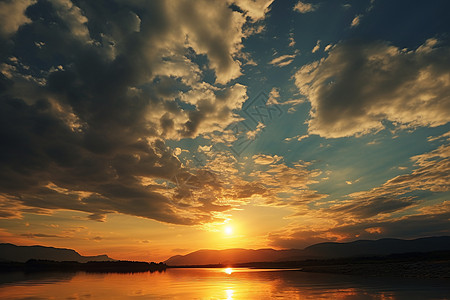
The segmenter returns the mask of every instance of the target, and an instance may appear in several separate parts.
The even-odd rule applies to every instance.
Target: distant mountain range
[[[332,242],[315,244],[304,249],[275,250],[273,249],[257,249],[259,250],[248,249],[202,250],[197,251],[184,255],[180,255],[172,256],[164,262],[169,266],[209,265],[220,264],[237,264],[255,262],[273,262],[300,261],[308,259],[322,259],[337,258],[383,256],[392,254],[405,253],[441,251],[450,250],[450,236],[445,236],[441,237],[430,237],[411,240],[393,239],[365,240],[361,240],[345,243],[338,243]],[[82,256],[74,250],[68,249],[39,246],[18,246],[6,243],[0,243],[0,261],[25,262],[31,259],[61,261],[74,261],[82,263],[90,261],[115,261],[106,255],[90,256]]]
[[[326,242],[313,245],[302,250],[298,249],[283,250],[265,249],[260,249],[256,250],[246,249],[208,250],[201,250],[190,253],[186,255],[180,255],[172,256],[164,262],[169,266],[207,265],[222,264],[236,264],[254,262],[269,262],[292,261],[299,261],[309,259],[321,259],[353,257],[374,256],[382,256],[399,253],[429,252],[436,251],[450,250],[450,236],[444,236],[442,237],[428,237],[411,240],[393,239],[365,240],[361,240],[345,243]]]
[[[31,259],[45,260],[60,261],[74,261],[82,263],[90,261],[115,261],[106,255],[90,256],[83,256],[71,249],[57,248],[52,247],[36,246],[17,246],[12,244],[6,243],[0,243],[0,261],[25,262]]]

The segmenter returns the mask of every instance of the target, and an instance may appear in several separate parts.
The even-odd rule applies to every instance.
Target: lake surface
[[[76,273],[0,273],[0,299],[157,299],[353,299],[450,299],[450,280],[435,280],[392,278],[366,278],[343,275],[308,273],[295,270],[216,269],[215,269],[169,269],[164,272],[123,274],[112,273],[98,274],[80,272]]]

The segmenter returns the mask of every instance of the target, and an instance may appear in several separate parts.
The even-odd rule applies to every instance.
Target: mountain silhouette
[[[41,260],[64,261],[74,261],[82,263],[90,261],[115,261],[106,255],[90,256],[83,256],[78,253],[74,250],[70,249],[59,248],[40,246],[17,246],[12,244],[6,243],[0,243],[0,261],[25,262],[31,259]]]
[[[225,250],[200,250],[184,255],[177,255],[172,257],[165,261],[166,264],[171,266],[184,265],[194,265],[217,264],[230,264],[235,263],[258,262],[264,262],[284,260],[285,257],[294,257],[302,255],[302,250],[293,249],[287,250],[261,249],[256,250],[250,249],[227,249]]]
[[[450,250],[450,236],[444,236],[440,237],[429,237],[410,240],[394,239],[388,238],[376,240],[358,240],[353,242],[343,243],[330,242],[315,244],[302,250],[298,249],[281,250],[267,249],[260,249],[256,250],[250,249],[203,250],[199,250],[185,255],[180,255],[172,256],[164,262],[169,266],[205,265],[224,264],[236,264],[254,262],[266,262],[297,261],[309,259],[322,259],[373,256],[381,256],[400,253],[429,252],[436,251]]]

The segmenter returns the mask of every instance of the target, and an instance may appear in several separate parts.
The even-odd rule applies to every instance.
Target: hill
[[[227,249],[225,250],[201,250],[190,253],[186,255],[180,255],[174,256],[165,261],[166,264],[171,266],[184,265],[195,265],[218,264],[227,264],[253,262],[267,262],[283,260],[287,257],[296,257],[302,254],[302,250],[293,249],[289,250],[260,249],[256,250],[250,249]]]
[[[203,250],[196,251],[185,255],[180,255],[172,256],[164,262],[169,266],[203,265],[226,264],[237,264],[253,262],[266,262],[297,261],[309,259],[324,259],[353,257],[374,256],[382,256],[401,253],[412,253],[450,250],[450,236],[444,236],[442,237],[428,237],[411,240],[393,239],[365,240],[361,240],[345,243],[330,242],[317,244],[308,247],[302,250],[298,249],[281,250],[267,249],[260,249],[256,250],[250,249]]]
[[[58,248],[41,246],[17,246],[12,244],[6,243],[0,243],[0,261],[25,262],[31,259],[41,260],[64,261],[74,261],[82,263],[90,261],[115,261],[106,255],[90,256],[83,256],[71,249]]]

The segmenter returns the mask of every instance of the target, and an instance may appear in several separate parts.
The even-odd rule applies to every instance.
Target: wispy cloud
[[[319,40],[317,40],[316,44],[312,50],[311,52],[313,53],[317,52],[320,48],[320,45],[321,41]]]
[[[268,236],[270,244],[275,247],[288,248],[303,248],[310,245],[321,242],[336,241],[341,242],[352,241],[358,239],[376,239],[393,237],[416,238],[433,235],[449,235],[450,231],[448,227],[448,220],[450,214],[448,202],[445,208],[441,205],[431,212],[426,212],[402,217],[380,220],[363,220],[342,224],[330,222],[329,218],[319,219],[325,226],[293,224],[289,227],[282,230],[271,232]]]
[[[293,140],[301,141],[309,137],[309,135],[307,134],[305,135],[299,135],[289,138],[285,138],[285,141],[289,142]]]
[[[429,152],[411,157],[415,167],[411,172],[391,178],[381,185],[365,191],[356,192],[345,196],[341,199],[328,198],[318,201],[311,201],[307,207],[298,206],[292,223],[283,229],[270,233],[268,237],[273,246],[288,248],[303,247],[321,241],[346,241],[364,238],[377,238],[397,236],[408,237],[419,237],[432,234],[450,234],[450,230],[446,224],[450,215],[450,200],[437,203],[432,202],[428,203],[420,198],[420,192],[428,191],[436,193],[444,193],[450,191],[448,184],[450,177],[450,145],[447,144]]]
[[[25,233],[20,235],[20,236],[30,238],[69,238],[66,236],[56,235],[52,234],[36,233]]]
[[[274,58],[268,63],[278,67],[283,67],[288,65],[291,64],[296,56],[297,55],[294,54],[290,55],[284,55]]]
[[[427,137],[427,139],[429,142],[433,142],[439,140],[450,140],[450,131],[447,132],[441,135],[437,136],[431,136]]]
[[[372,189],[368,191],[357,192],[349,195],[350,199],[348,201],[334,205],[326,210],[333,212],[342,212],[360,218],[367,218],[383,214],[395,212],[417,204],[418,199],[410,194],[417,191],[445,192],[450,191],[450,187],[446,184],[450,179],[450,145],[443,146],[431,152],[415,156],[411,158],[415,163],[416,167],[410,174],[399,175],[387,181],[381,186]]]
[[[282,157],[275,155],[268,155],[261,154],[257,155],[254,155],[252,158],[256,164],[264,165],[268,165],[274,163],[276,163],[282,159]]]
[[[352,21],[351,23],[351,27],[357,27],[360,23],[362,16],[363,15],[356,15]]]
[[[290,47],[294,47],[296,43],[294,37],[293,33],[290,33],[289,36],[288,41],[289,39],[289,43],[288,46]]]

